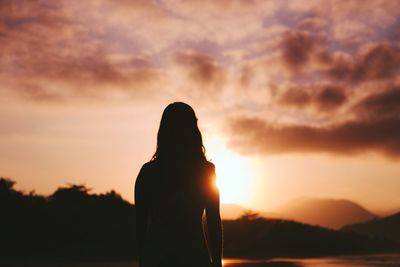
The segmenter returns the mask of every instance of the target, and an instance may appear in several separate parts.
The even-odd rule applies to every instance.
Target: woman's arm
[[[136,223],[136,227],[137,247],[138,251],[139,263],[143,260],[143,252],[144,244],[146,239],[148,219],[147,208],[145,198],[144,176],[144,165],[140,171],[135,183],[134,195],[135,199]]]
[[[222,249],[223,245],[222,230],[222,225],[220,215],[220,202],[219,191],[216,184],[215,168],[213,164],[209,176],[210,177],[208,186],[209,196],[206,207],[206,214],[207,226],[209,234],[209,244],[212,260],[213,266],[222,266]]]

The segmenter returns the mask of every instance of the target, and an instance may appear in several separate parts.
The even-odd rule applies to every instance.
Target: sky
[[[17,189],[50,195],[57,187],[72,183],[85,184],[95,192],[104,192],[114,189],[132,203],[135,178],[142,164],[149,160],[156,147],[156,135],[163,108],[173,101],[185,101],[196,110],[209,159],[217,164],[217,173],[225,185],[221,187],[222,201],[234,202],[256,210],[270,210],[298,197],[344,198],[353,200],[376,212],[400,208],[400,5],[398,0],[348,1],[217,0],[170,1],[132,0],[90,0],[80,1],[0,0],[0,176],[15,180]]]

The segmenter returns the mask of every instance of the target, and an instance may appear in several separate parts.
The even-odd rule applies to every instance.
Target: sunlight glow
[[[216,165],[217,185],[220,190],[220,194],[221,202],[226,203],[244,204],[249,200],[253,174],[250,165],[249,160],[229,150],[220,138],[215,137],[207,139],[206,143],[207,155],[210,160]]]

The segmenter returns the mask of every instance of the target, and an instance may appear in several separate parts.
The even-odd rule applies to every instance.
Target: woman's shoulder
[[[147,183],[150,178],[153,176],[154,176],[158,164],[154,161],[150,161],[145,163],[144,163],[141,168],[139,174],[137,178],[137,182],[142,183]],[[146,181],[148,181],[147,182],[143,182]]]
[[[214,176],[215,176],[215,167],[214,163],[213,163],[209,161],[205,161],[203,165],[203,173],[205,177],[210,178]]]
[[[213,171],[215,170],[215,166],[213,162],[212,164],[212,162],[207,160],[206,162],[205,160],[205,165],[204,165],[207,170]]]
[[[157,168],[158,165],[156,161],[154,160],[150,160],[152,161],[149,161],[143,164],[141,169],[144,171],[150,171],[156,168]]]

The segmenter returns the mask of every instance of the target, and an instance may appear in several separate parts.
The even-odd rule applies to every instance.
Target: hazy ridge
[[[305,197],[301,198],[295,199],[276,209],[268,212],[264,211],[252,211],[268,218],[278,218],[298,221],[312,225],[316,225],[337,230],[346,225],[363,222],[365,222],[378,217],[377,215],[353,201],[344,199],[310,198]],[[223,217],[227,219],[234,219],[238,218],[249,210],[236,204],[222,204],[221,209]]]

